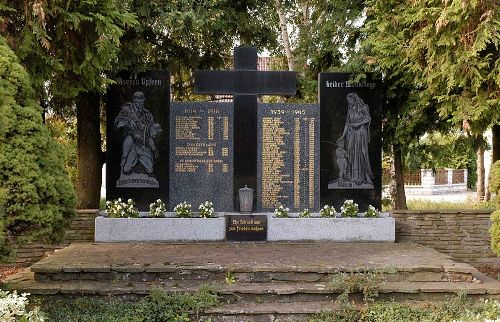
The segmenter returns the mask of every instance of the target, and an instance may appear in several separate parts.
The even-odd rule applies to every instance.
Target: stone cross
[[[234,71],[196,71],[194,92],[198,94],[233,94],[234,110],[234,200],[235,210],[238,210],[238,191],[246,185],[254,189],[257,187],[257,95],[278,95],[291,96],[296,94],[296,73],[288,71],[257,71],[257,48],[242,46],[234,48]]]

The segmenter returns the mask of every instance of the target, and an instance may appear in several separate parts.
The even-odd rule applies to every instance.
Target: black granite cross
[[[198,94],[233,94],[234,108],[234,202],[235,211],[239,209],[238,202],[238,190],[246,185],[256,190],[257,184],[257,95],[283,95],[290,96],[296,94],[296,73],[287,71],[257,71],[257,48],[242,46],[234,48],[234,71],[195,71],[195,87],[194,92]],[[254,193],[254,209],[256,209],[255,199],[258,194]]]

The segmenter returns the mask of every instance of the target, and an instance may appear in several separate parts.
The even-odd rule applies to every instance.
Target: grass
[[[207,288],[193,294],[180,293],[172,294],[167,294],[160,289],[152,290],[150,295],[139,301],[125,301],[119,298],[105,298],[85,296],[75,298],[59,296],[39,298],[37,303],[46,315],[46,321],[84,322],[91,321],[141,322],[152,321],[198,321],[197,314],[203,310],[218,304],[217,295],[213,290]],[[395,302],[371,302],[357,307],[353,305],[343,306],[337,311],[318,314],[304,321],[315,322],[356,322],[360,321],[371,322],[391,322],[414,321],[432,322],[445,321],[483,321],[500,319],[500,302],[493,300],[481,300],[475,301],[462,294],[450,298],[445,302],[416,302],[411,304]]]
[[[407,206],[409,210],[462,210],[493,211],[495,208],[495,201],[493,198],[489,201],[479,201],[471,199],[465,199],[462,201],[435,201],[423,199],[407,199]],[[393,206],[384,203],[382,209],[384,211],[391,211]]]
[[[349,306],[334,312],[323,313],[315,316],[308,322],[355,322],[359,321],[372,322],[392,322],[415,321],[429,322],[454,321],[498,321],[500,318],[500,302],[492,300],[482,300],[474,302],[464,294],[449,298],[445,303],[433,302],[425,302],[418,304],[412,304],[393,302],[379,302],[372,304],[366,304],[360,308]]]
[[[432,201],[421,199],[412,199],[407,201],[408,209],[413,210],[481,210],[492,211],[494,208],[494,201],[483,201],[479,202],[474,200],[467,199],[463,201]]]
[[[60,296],[36,298],[32,303],[39,306],[46,316],[46,321],[76,322],[85,321],[147,322],[164,321],[190,321],[205,309],[219,304],[216,290],[211,285],[202,285],[196,293],[179,293],[169,294],[161,289],[155,288],[151,289],[150,294],[138,301],[124,301],[123,299],[110,297],[106,298],[83,296],[77,298]]]

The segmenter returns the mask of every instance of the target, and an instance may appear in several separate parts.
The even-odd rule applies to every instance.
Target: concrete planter
[[[395,219],[390,217],[376,218],[273,218],[268,218],[268,233],[267,237],[268,241],[292,241],[303,240],[326,241],[353,242],[395,242]]]
[[[142,242],[165,241],[225,241],[225,216],[216,218],[177,218],[173,217],[161,218],[118,218],[96,217],[95,222],[95,242]],[[393,217],[370,218],[299,218],[295,217],[287,218],[276,218],[267,213],[268,224],[267,241],[328,241],[351,242],[395,242],[395,221]]]
[[[97,217],[95,220],[95,242],[121,242],[144,241],[221,241],[225,239],[225,217],[213,218],[117,218]]]

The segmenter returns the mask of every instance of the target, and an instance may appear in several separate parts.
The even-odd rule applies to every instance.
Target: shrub
[[[106,203],[106,212],[109,218],[136,218],[139,216],[139,212],[135,205],[134,201],[132,199],[128,199],[126,203],[121,200],[121,197],[116,200],[108,201]]]
[[[150,210],[149,212],[151,217],[158,218],[165,217],[166,207],[162,200],[161,199],[157,199],[156,201],[150,204]]]
[[[43,299],[43,309],[47,314],[47,321],[127,321],[131,322],[162,321],[198,321],[198,319],[190,319],[193,315],[197,315],[202,310],[215,306],[219,303],[216,290],[209,285],[202,285],[195,293],[168,293],[159,288],[152,288],[149,294],[140,301],[135,301],[127,302],[120,298],[115,298],[111,297],[107,298],[83,297],[74,298],[64,297],[52,297]]]
[[[491,217],[492,225],[490,229],[491,237],[491,247],[493,251],[494,252],[498,255],[500,256],[500,210],[497,210],[492,213]]]
[[[310,212],[307,208],[305,209],[300,213],[299,214],[299,218],[309,218],[311,217],[311,213]]]
[[[496,194],[496,207],[499,211],[500,209],[500,160],[497,160],[492,166],[490,172],[489,191]]]
[[[491,170],[489,186],[490,191],[496,194],[496,206],[497,210],[492,213],[491,217],[492,225],[490,230],[491,236],[491,248],[496,254],[500,256],[500,159],[492,165]]]
[[[199,214],[200,218],[212,218],[214,215],[214,210],[213,203],[209,201],[205,201],[205,202],[199,205]]]
[[[341,211],[342,217],[356,217],[358,213],[359,209],[358,204],[356,203],[352,200],[348,199],[347,201],[346,199],[341,207]]]
[[[276,218],[288,218],[289,216],[289,208],[286,208],[282,205],[279,206],[279,207],[274,210],[274,214]]]
[[[191,210],[192,206],[186,202],[185,201],[179,204],[174,207],[174,210],[176,214],[176,217],[181,218],[188,218],[192,216],[192,214]]]
[[[47,129],[42,122],[42,110],[34,99],[34,93],[27,73],[20,64],[18,59],[2,37],[0,37],[0,93],[2,91],[3,107],[0,113],[8,116],[3,127],[3,133],[0,137],[0,188],[6,189],[4,209],[5,230],[14,241],[23,242],[31,241],[35,239],[45,242],[54,242],[61,241],[69,220],[74,216],[75,193],[64,167],[64,154],[61,148],[51,137]]]
[[[374,218],[378,217],[380,213],[374,206],[370,205],[369,206],[366,212],[366,217],[369,218]]]
[[[326,218],[331,218],[335,217],[336,211],[334,207],[329,205],[325,205],[322,209],[321,207],[320,213],[319,211],[321,217]]]
[[[15,290],[11,293],[8,291],[4,291],[0,290],[0,321],[21,321],[40,322],[44,321],[43,313],[40,312],[38,307],[34,307],[31,311],[27,309],[29,302],[27,296],[30,294],[24,293],[19,296]]]

